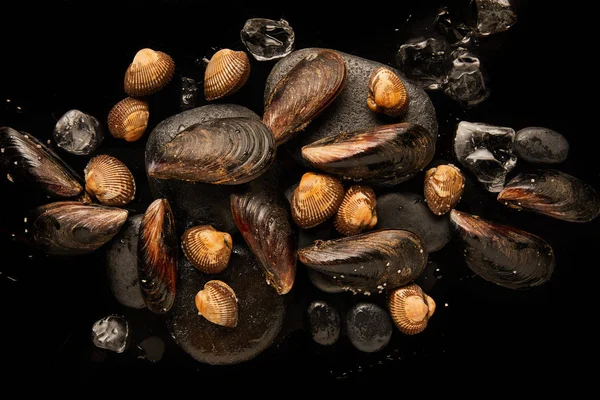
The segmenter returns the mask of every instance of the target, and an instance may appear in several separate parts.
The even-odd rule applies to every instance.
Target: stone
[[[154,363],[160,361],[164,354],[165,348],[165,344],[163,340],[155,336],[151,336],[143,340],[138,346],[141,353],[138,358],[147,360]]]
[[[539,127],[528,127],[517,131],[514,146],[514,150],[519,158],[527,162],[537,164],[556,164],[564,162],[567,158],[569,150],[569,144],[565,137],[556,131],[547,128]]]
[[[369,353],[379,351],[386,347],[391,339],[393,331],[393,327],[391,319],[387,311],[381,307],[375,304],[362,302],[351,307],[348,311],[346,319],[347,333],[349,339],[352,345],[360,351]]]
[[[512,26],[517,22],[517,14],[513,11],[510,0],[475,0],[477,27],[478,34],[482,36],[486,36],[508,30]]]
[[[111,315],[95,322],[92,328],[92,341],[96,347],[112,351],[119,353],[123,353],[127,348],[130,342],[130,336],[129,323],[123,318],[115,315]]]
[[[474,55],[462,47],[460,47],[451,53],[452,67],[447,77],[444,87],[445,94],[462,104],[465,108],[470,108],[475,106],[486,100],[489,96],[489,90],[486,88],[485,81],[481,68],[480,60]]]
[[[294,159],[308,168],[308,163],[301,158],[301,147],[322,138],[334,136],[342,132],[348,132],[393,123],[407,121],[422,125],[437,140],[438,127],[435,110],[427,94],[417,85],[409,81],[398,71],[386,65],[342,52],[338,52],[345,61],[347,75],[345,85],[340,94],[326,109],[307,125],[306,129],[298,133],[296,138],[291,140],[283,146],[288,150]],[[401,118],[392,118],[372,112],[367,106],[368,83],[372,71],[382,66],[390,68],[402,78],[406,86],[410,100],[407,112]],[[295,51],[278,62],[273,68],[267,79],[265,90],[265,100],[279,80],[301,60],[312,52],[322,49],[307,48]]]
[[[77,155],[88,155],[95,151],[100,145],[104,138],[104,132],[99,121],[94,117],[75,109],[65,113],[57,122],[53,132],[53,138],[58,146],[68,152]]]
[[[248,50],[257,61],[267,61],[281,58],[287,56],[294,48],[295,35],[294,31],[287,21],[281,19],[278,21],[261,18],[248,19],[240,33],[241,39]]]
[[[423,88],[429,90],[437,90],[442,88],[445,82],[450,66],[448,59],[449,53],[449,49],[445,41],[431,37],[426,39],[420,38],[411,39],[408,43],[403,44],[398,51],[396,58],[396,62],[399,68],[406,76]]]
[[[317,343],[324,346],[333,345],[339,339],[341,328],[341,322],[339,314],[333,305],[325,301],[313,301],[307,309],[308,321],[312,338]]]

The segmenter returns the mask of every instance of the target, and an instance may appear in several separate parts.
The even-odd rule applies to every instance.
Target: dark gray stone
[[[390,342],[393,331],[393,327],[391,319],[386,310],[376,304],[370,303],[358,303],[351,308],[347,314],[347,334],[350,341],[354,347],[363,352],[376,352],[382,350]]]
[[[184,257],[180,257],[179,266],[180,278],[178,284],[176,301],[167,319],[167,325],[176,343],[193,358],[201,362],[216,365],[236,364],[254,358],[272,344],[282,327],[285,313],[284,296],[279,296],[273,288],[266,284],[260,267],[255,257],[240,238],[234,240],[234,246],[228,266],[221,274],[207,275],[200,272]],[[234,329],[214,324],[198,314],[194,300],[197,292],[203,288],[206,282],[214,279],[221,280],[229,285],[237,295],[239,311],[238,323]]]
[[[150,189],[154,198],[167,198],[170,202],[175,216],[178,229],[201,224],[210,224],[217,230],[232,233],[237,230],[231,214],[229,198],[230,194],[244,189],[244,185],[215,185],[174,180],[160,180],[148,176]],[[150,133],[146,147],[145,161],[146,169],[153,160],[159,148],[168,142],[184,129],[192,125],[211,119],[217,118],[246,117],[259,119],[258,115],[246,108],[238,105],[228,104],[211,104],[186,111],[175,115],[164,120]]]
[[[335,308],[330,303],[323,301],[313,301],[309,306],[307,310],[308,320],[310,327],[311,336],[316,343],[326,346],[335,344],[339,338],[341,329],[341,322],[339,314]]]
[[[296,160],[307,166],[301,156],[301,147],[322,138],[334,136],[344,131],[349,132],[391,123],[406,121],[421,125],[427,129],[436,141],[438,128],[435,110],[427,94],[420,88],[406,80],[400,72],[386,65],[345,53],[338,52],[346,62],[347,76],[344,88],[337,98],[301,132],[293,139],[284,145]],[[389,68],[399,75],[405,84],[407,89],[410,101],[408,110],[401,118],[392,118],[372,112],[368,107],[366,103],[369,79],[373,70],[382,66]],[[302,59],[312,52],[321,49],[313,48],[308,48],[295,51],[278,62],[273,68],[267,79],[265,90],[265,99],[269,96],[270,92],[283,76],[289,71]]]
[[[388,193],[377,198],[377,203],[376,210],[378,219],[378,223],[374,229],[405,229],[417,234],[424,240],[426,249],[429,253],[437,251],[441,249],[450,241],[451,235],[450,224],[448,214],[437,216],[432,213],[428,207],[423,196],[419,194],[409,193]]]
[[[547,128],[539,127],[528,127],[517,131],[514,146],[514,150],[519,158],[531,163],[542,164],[556,164],[564,162],[567,158],[569,150],[569,144],[565,137],[556,131]]]
[[[123,227],[106,249],[105,257],[106,271],[109,284],[112,293],[119,303],[125,306],[138,309],[146,307],[139,284],[137,261],[138,259],[137,254],[139,227],[144,215],[140,214],[128,218]]]
[[[142,354],[138,358],[147,360],[151,362],[157,362],[161,360],[163,356],[165,349],[165,344],[162,339],[152,336],[143,340],[138,346],[138,347]]]

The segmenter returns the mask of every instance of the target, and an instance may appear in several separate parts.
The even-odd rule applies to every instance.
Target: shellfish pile
[[[349,292],[361,299],[342,317],[331,304],[314,301],[307,310],[314,340],[322,345],[333,345],[344,331],[356,349],[366,352],[380,351],[393,335],[415,335],[425,331],[429,322],[435,321],[436,296],[417,282],[427,268],[429,257],[448,243],[434,239],[423,225],[418,229],[393,217],[404,181],[422,181],[422,210],[434,223],[444,225],[462,251],[465,265],[483,279],[507,289],[525,290],[548,282],[557,266],[552,244],[532,233],[460,210],[467,180],[472,172],[452,162],[432,164],[436,153],[437,127],[432,113],[423,113],[423,93],[393,68],[376,65],[363,77],[346,62],[352,56],[330,49],[304,49],[280,60],[287,70],[266,89],[262,118],[247,109],[207,105],[169,118],[154,128],[148,139],[145,170],[155,198],[143,211],[131,257],[141,302],[150,312],[163,315],[175,341],[195,359],[212,364],[232,364],[251,359],[271,345],[282,328],[285,311],[284,297],[295,290],[296,275],[307,274],[316,288],[329,294]],[[8,176],[33,186],[53,200],[36,208],[28,217],[33,244],[49,255],[64,256],[87,254],[106,246],[118,246],[118,235],[130,216],[126,206],[136,198],[136,182],[126,164],[104,153],[92,157],[81,175],[35,137],[4,126],[0,130],[1,157]],[[558,169],[535,169],[512,176],[497,196],[498,201],[513,209],[529,211],[567,222],[587,223],[600,215],[600,197],[590,185]],[[116,104],[107,116],[108,131],[116,138],[131,142],[142,138],[149,125],[149,97],[165,87],[176,73],[174,59],[159,50],[141,49],[125,72],[124,89],[128,96]],[[220,100],[238,92],[251,76],[251,60],[245,52],[223,49],[215,53],[205,69],[204,92],[206,101]],[[326,125],[333,109],[349,108],[346,87],[351,83],[365,90],[357,101],[376,123],[344,130],[329,126],[326,134],[315,135],[314,124]],[[370,316],[366,324],[360,314]]]

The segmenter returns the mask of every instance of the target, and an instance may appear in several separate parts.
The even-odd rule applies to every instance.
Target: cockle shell
[[[313,227],[325,221],[335,214],[343,200],[344,196],[344,188],[341,182],[336,178],[323,174],[308,172],[302,176],[299,186],[294,190],[291,200],[291,212],[294,222],[299,226],[306,229]]]
[[[426,327],[429,320],[435,311],[436,305],[433,299],[429,296],[416,284],[411,284],[406,286],[398,288],[391,293],[388,302],[390,314],[397,328],[403,333],[409,335],[417,334],[423,331]]]
[[[196,268],[205,273],[210,274],[215,274],[221,272],[227,267],[231,253],[232,245],[232,237],[227,233],[218,231],[210,225],[194,226],[186,230],[182,237],[182,248],[184,253],[187,258]]]
[[[202,290],[198,292],[195,298],[195,303],[199,313],[201,315],[209,321],[218,325],[233,328],[237,326],[238,320],[238,305],[236,295],[233,289],[224,282],[217,280],[207,281]]]
[[[149,119],[149,110],[148,103],[142,100],[129,97],[117,103],[110,111],[107,120],[109,130],[113,137],[125,140],[131,142],[138,140],[144,133],[147,127]]]
[[[242,51],[235,51],[228,49],[221,49],[213,55],[206,68],[204,79],[204,90],[205,96],[208,101],[215,100],[233,94],[245,84],[250,74],[250,61],[246,53]]]
[[[369,90],[367,100],[367,105],[373,112],[380,113],[395,117],[399,116],[406,112],[409,102],[408,93],[404,84],[400,78],[395,73],[389,69],[384,67],[379,67],[372,72],[369,82]]]
[[[456,206],[460,200],[465,186],[465,178],[459,169],[452,164],[436,166],[428,170],[425,175],[424,194],[428,206],[433,213],[437,215],[442,215],[448,212]]]
[[[85,171],[86,191],[96,197],[100,203],[110,206],[124,206],[134,199],[136,191],[135,181],[129,169],[120,161],[114,157],[107,155],[100,155],[91,159],[86,166]]]
[[[168,84],[175,72],[175,64],[172,58],[165,53],[147,48],[145,48],[138,51],[135,56],[133,61],[126,70],[124,81],[124,88],[126,93],[133,97],[140,97],[149,95],[158,91]]]
[[[373,229],[377,223],[376,204],[376,195],[370,187],[356,185],[351,187],[347,190],[343,200],[335,216],[334,225],[337,231],[344,236],[349,236],[358,234],[366,230]]]

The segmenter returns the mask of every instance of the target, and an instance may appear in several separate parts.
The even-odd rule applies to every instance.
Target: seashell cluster
[[[175,64],[172,58],[165,53],[147,48],[143,48],[137,52],[132,62],[127,69],[124,78],[124,87],[125,91],[129,96],[136,97],[141,97],[150,95],[158,91],[168,84],[175,72]]]
[[[330,218],[336,213],[344,198],[344,188],[341,182],[336,178],[327,175],[308,172],[302,176],[299,186],[294,190],[291,200],[291,214],[295,223],[302,228],[307,229],[316,226]]]
[[[127,97],[116,104],[111,110],[108,115],[107,122],[109,130],[112,136],[116,138],[123,139],[129,142],[137,141],[144,133],[147,127],[149,119],[149,108],[147,102],[135,98]]]
[[[221,272],[227,267],[231,253],[232,245],[232,237],[227,233],[218,231],[210,225],[194,226],[186,230],[181,238],[182,248],[187,259],[199,270],[208,274],[215,274]]]
[[[246,82],[250,73],[250,61],[246,53],[242,51],[235,51],[228,49],[221,49],[213,55],[206,68],[204,79],[204,91],[206,99],[210,101],[231,95],[241,88]]]
[[[133,176],[128,168],[120,161],[114,157],[107,155],[99,155],[90,160],[84,170],[85,176],[85,187],[87,192],[95,197],[100,203],[110,206],[124,206],[133,200],[135,196],[136,188],[135,182]]]
[[[206,283],[203,289],[196,294],[195,301],[196,307],[200,315],[201,315],[209,321],[215,324],[232,328],[236,327],[238,322],[238,303],[234,290],[224,282],[217,280],[211,280]]]
[[[465,180],[460,170],[452,164],[442,165],[429,169],[425,174],[424,193],[427,204],[431,211],[437,215],[442,215],[448,212],[456,206],[460,200],[465,186]]]

